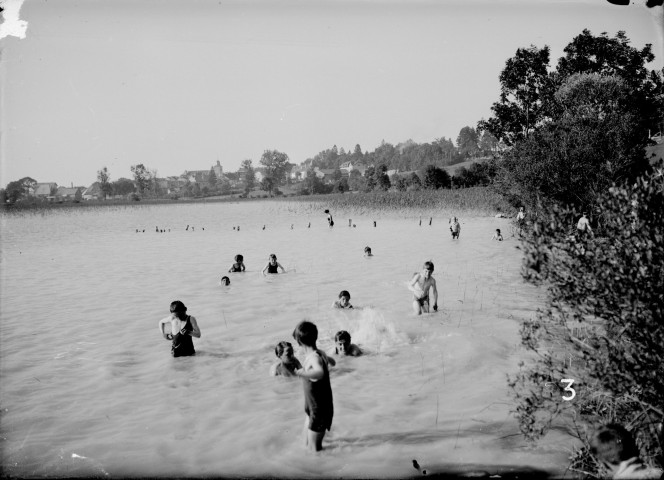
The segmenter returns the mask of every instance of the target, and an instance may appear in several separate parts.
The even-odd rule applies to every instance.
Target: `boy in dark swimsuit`
[[[163,337],[167,340],[172,341],[172,345],[171,352],[174,357],[195,355],[195,351],[192,337],[200,338],[201,334],[196,319],[192,316],[186,314],[187,308],[181,301],[173,301],[170,306],[171,315],[159,321],[159,329]],[[170,333],[166,332],[164,326],[171,323]]]
[[[306,418],[305,423],[305,447],[313,451],[322,451],[322,442],[326,431],[331,428],[333,413],[333,400],[329,372],[329,365],[333,366],[337,363],[322,351],[317,349],[316,344],[318,333],[316,325],[308,321],[303,321],[294,329],[293,336],[300,346],[304,348],[305,356],[303,368],[295,370],[296,375],[303,379]]]

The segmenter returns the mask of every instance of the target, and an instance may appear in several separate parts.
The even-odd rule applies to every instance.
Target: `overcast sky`
[[[663,68],[663,7],[647,8],[642,0],[634,0],[630,6],[617,6],[601,0],[398,0],[330,1],[128,0],[24,0],[19,19],[28,23],[24,38],[9,35],[1,40],[1,90],[0,185],[28,176],[40,182],[56,182],[60,185],[88,185],[96,180],[96,172],[106,165],[113,180],[131,176],[130,166],[140,163],[166,177],[188,170],[208,170],[218,159],[225,171],[236,171],[243,159],[251,159],[256,167],[264,150],[277,148],[297,164],[334,145],[352,151],[357,143],[365,151],[372,151],[383,141],[395,144],[411,139],[421,144],[444,136],[455,142],[460,129],[491,115],[490,106],[499,98],[498,74],[518,47],[550,46],[552,68],[563,53],[562,49],[586,27],[594,34],[624,30],[636,48],[652,43],[656,59],[650,68]]]

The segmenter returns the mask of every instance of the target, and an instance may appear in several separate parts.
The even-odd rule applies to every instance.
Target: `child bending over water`
[[[187,308],[181,301],[173,301],[170,306],[171,315],[159,321],[159,329],[166,340],[172,340],[172,345],[171,352],[174,357],[195,355],[195,351],[192,337],[200,338],[201,334],[200,330],[194,317],[186,314]],[[164,326],[170,323],[170,332],[165,332]]]
[[[329,366],[333,366],[337,363],[322,351],[317,349],[316,343],[318,336],[318,331],[316,325],[308,321],[303,321],[294,329],[293,336],[298,344],[304,348],[305,356],[302,369],[296,369],[296,375],[302,378],[303,384],[305,404],[305,447],[313,451],[322,451],[322,442],[326,431],[331,429],[333,414],[333,401],[329,370]]]

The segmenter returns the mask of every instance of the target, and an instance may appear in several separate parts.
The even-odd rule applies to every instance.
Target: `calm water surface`
[[[559,474],[566,467],[572,439],[556,432],[535,448],[519,436],[505,379],[524,355],[518,339],[519,320],[532,317],[542,302],[542,292],[524,283],[519,274],[520,255],[515,238],[510,238],[508,220],[449,212],[426,212],[420,227],[418,212],[380,215],[334,212],[336,227],[328,228],[325,214],[304,204],[269,202],[146,206],[92,210],[82,209],[2,217],[2,245],[0,343],[2,468],[7,474],[59,476],[161,476],[400,477],[416,475],[413,458],[429,473],[483,469],[493,473],[513,467],[536,468]],[[334,426],[324,439],[325,452],[314,454],[304,451],[301,435],[304,417],[301,380],[268,377],[276,342],[292,339],[294,325],[307,317],[319,327],[319,348],[331,351],[335,332],[345,328],[368,355],[339,360],[331,375],[335,406]],[[203,336],[194,340],[197,356],[173,359],[156,325],[176,298],[183,301],[197,319]],[[407,282],[430,258],[434,263],[439,292],[439,313],[414,316]],[[238,253],[244,254],[247,272],[232,275],[228,288],[218,284]],[[289,273],[265,278],[259,273],[273,252]],[[350,290],[355,311],[337,311],[330,307],[341,289]],[[462,218],[461,240],[451,241],[446,220],[453,214]],[[505,242],[490,241],[495,228],[502,228]],[[364,246],[372,246],[375,257],[363,258]]]

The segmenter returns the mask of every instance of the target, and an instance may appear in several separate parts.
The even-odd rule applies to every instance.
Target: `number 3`
[[[571,392],[571,396],[567,397],[566,398],[563,394],[562,399],[565,401],[570,401],[575,398],[576,394],[575,390],[570,386],[574,383],[574,379],[561,379],[560,382],[565,382],[569,384],[564,388],[564,391],[568,391]]]

